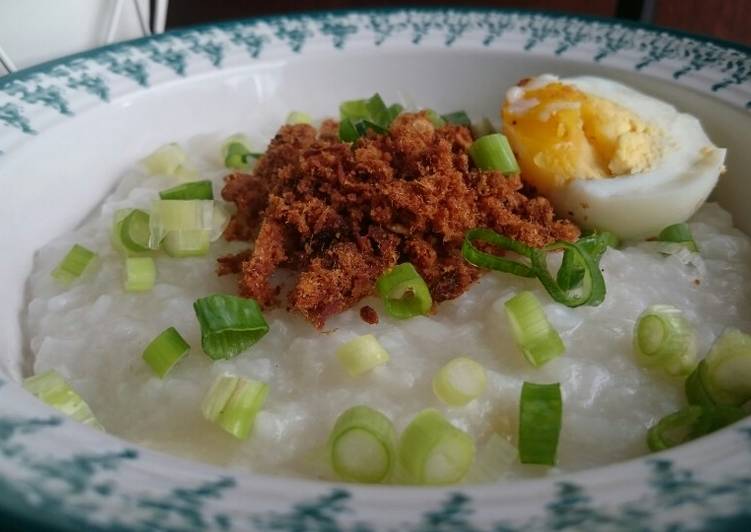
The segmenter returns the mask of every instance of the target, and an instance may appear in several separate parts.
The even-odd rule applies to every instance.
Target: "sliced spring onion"
[[[171,369],[186,355],[190,348],[188,344],[174,327],[169,327],[150,342],[144,351],[142,356],[147,365],[152,369],[157,376],[164,378]]]
[[[401,104],[395,103],[388,106],[389,123],[391,122],[404,111],[404,107]]]
[[[148,172],[152,175],[177,175],[187,162],[187,156],[183,149],[176,143],[170,143],[159,148],[143,160],[142,163]]]
[[[336,351],[336,355],[340,362],[352,376],[358,376],[388,362],[390,358],[388,353],[381,345],[373,335],[367,334],[356,338],[340,346]]]
[[[285,123],[290,125],[303,124],[312,124],[313,121],[310,115],[306,113],[297,111],[291,111],[287,116]]]
[[[392,121],[391,113],[388,107],[384,102],[378,93],[375,93],[371,98],[366,101],[367,116],[363,118],[368,118],[373,122],[385,128]]]
[[[188,163],[186,154],[178,144],[172,143],[163,146],[141,161],[143,165],[149,174],[154,175],[161,175],[178,177],[185,180],[194,179],[199,173]]]
[[[489,135],[497,132],[491,121],[487,117],[483,117],[483,119],[478,122],[472,123],[470,127],[474,138],[478,139],[481,137]]]
[[[124,284],[125,290],[129,292],[140,292],[149,291],[153,288],[156,278],[156,268],[153,258],[149,257],[126,257],[124,271],[125,269]]]
[[[721,429],[745,417],[747,413],[743,408],[732,406],[719,405],[712,407],[703,407],[703,412],[694,427],[690,437],[692,439],[708,434]]]
[[[469,153],[472,160],[476,167],[482,170],[497,170],[507,175],[512,174],[517,174],[519,171],[519,167],[507,138],[503,135],[499,133],[492,133],[479,138],[473,142],[469,149]]]
[[[151,248],[149,247],[150,235],[150,215],[145,211],[138,209],[132,209],[119,224],[120,230],[120,243],[127,254],[141,254],[150,252]]]
[[[706,358],[706,382],[710,395],[718,405],[740,406],[751,399],[751,336],[736,329],[727,328],[715,342]]]
[[[444,121],[450,124],[467,126],[471,126],[471,121],[469,117],[465,111],[456,111],[440,116]]]
[[[446,121],[435,111],[432,109],[425,109],[424,112],[427,119],[432,123],[435,128],[440,128],[446,125]]]
[[[211,232],[214,227],[215,203],[211,200],[155,200],[152,205],[152,211],[149,222],[149,247],[156,250],[162,241],[169,232],[176,231],[186,231],[203,230]]]
[[[339,137],[341,141],[346,142],[353,142],[359,138],[360,134],[355,126],[354,122],[350,119],[341,119],[339,126]]]
[[[342,479],[366,483],[380,483],[387,479],[395,464],[396,446],[396,433],[390,420],[378,411],[366,406],[355,406],[345,411],[338,417],[330,437],[330,458],[333,469]]]
[[[213,194],[212,182],[209,179],[185,183],[159,192],[160,199],[165,200],[213,200]]]
[[[204,416],[207,420],[215,423],[225,431],[242,440],[248,437],[253,426],[256,416],[261,409],[266,399],[269,389],[268,385],[262,382],[230,375],[224,375],[216,379],[203,401],[201,409]]]
[[[168,232],[162,241],[161,245],[165,252],[171,257],[180,258],[207,255],[210,244],[210,232],[206,230],[182,230]]]
[[[505,438],[494,432],[486,442],[478,450],[475,462],[468,474],[465,480],[469,483],[493,483],[500,479],[508,472],[511,467],[518,459],[518,449]]]
[[[467,232],[462,248],[462,254],[465,260],[474,265],[479,267],[512,274],[523,277],[534,277],[538,274],[531,266],[520,262],[504,258],[484,252],[474,246],[473,241],[479,241],[491,244],[497,247],[514,252],[522,256],[529,258],[534,254],[535,250],[521,243],[489,229],[477,228]]]
[[[533,366],[538,367],[559,356],[565,352],[565,346],[557,331],[552,326],[547,319],[542,306],[533,293],[524,290],[505,302],[505,308],[515,342],[522,352],[524,356]]]
[[[667,227],[661,231],[658,237],[658,241],[663,242],[680,244],[693,252],[698,252],[699,250],[694,240],[688,224],[684,223],[679,223]]]
[[[122,243],[121,234],[123,220],[131,213],[133,209],[127,208],[119,209],[113,214],[113,223],[110,236],[113,247],[116,251],[129,254]]]
[[[411,482],[422,485],[438,485],[454,483],[462,479],[469,470],[474,460],[475,444],[470,435],[454,426],[437,410],[427,409],[417,414],[402,433],[399,446],[400,460]]]
[[[605,283],[597,261],[579,244],[560,241],[540,249],[534,249],[522,243],[499,234],[489,229],[475,228],[466,233],[462,248],[462,254],[465,260],[478,267],[509,273],[524,277],[537,277],[554,300],[570,307],[576,307],[582,305],[599,305],[604,299],[606,292]],[[576,289],[566,289],[560,286],[549,272],[545,251],[562,250],[574,254],[576,263],[584,266],[584,276]],[[527,263],[500,257],[480,250],[472,242],[479,241],[491,244],[502,249],[512,251],[527,259]]]
[[[572,290],[580,286],[584,278],[586,271],[586,267],[578,258],[578,254],[570,251],[565,251],[563,257],[561,265],[556,276],[556,280],[561,289],[566,290]],[[597,264],[608,247],[617,247],[619,243],[617,236],[609,232],[597,232],[584,236],[577,241],[577,244],[589,254]]]
[[[686,396],[689,404],[693,405],[710,407],[716,405],[715,400],[709,390],[706,360],[701,360],[691,374],[687,378],[684,385]]]
[[[695,331],[679,309],[669,305],[654,305],[649,307],[640,315],[635,324],[633,340],[634,351],[638,362],[645,367],[661,367],[671,375],[688,375],[696,366],[696,357],[697,351]]]
[[[435,376],[432,383],[434,393],[443,402],[451,406],[463,406],[481,395],[485,390],[487,379],[484,367],[470,358],[464,357],[457,357],[442,367]]]
[[[647,431],[647,444],[650,450],[655,452],[670,448],[718,430],[744,417],[745,413],[742,409],[730,406],[720,406],[706,407],[695,405],[691,405],[664,417]]]
[[[232,358],[253,345],[267,333],[269,328],[256,301],[248,298],[242,298],[224,294],[215,294],[196,300],[194,304],[194,309],[201,328],[202,348],[209,357],[215,360]]]
[[[345,142],[353,142],[366,133],[369,128],[380,134],[386,133],[393,119],[401,113],[402,107],[396,103],[387,107],[378,93],[367,99],[346,101],[340,104],[340,117],[339,138]]]
[[[694,426],[698,421],[703,411],[702,407],[691,405],[679,411],[664,417],[656,424],[649,429],[647,433],[647,444],[652,453],[676,446],[689,440]]]
[[[221,237],[229,223],[230,215],[223,204],[216,202],[215,201],[212,218],[212,225],[209,236],[210,236],[210,241],[214,242]]]
[[[599,267],[599,259],[593,258],[585,248],[577,243],[560,241],[543,247],[542,251],[534,250],[531,260],[540,281],[553,299],[569,307],[575,307],[583,305],[596,306],[603,302],[606,294],[606,285],[601,271]],[[579,285],[570,289],[562,288],[549,272],[545,252],[563,250],[565,255],[567,251],[575,256],[575,262],[584,267],[584,275]]]
[[[252,159],[257,158],[251,151],[251,144],[249,140],[245,135],[240,134],[236,134],[227,138],[222,145],[221,150],[221,156],[225,166],[231,169],[243,169],[248,167]]]
[[[537,384],[524,382],[521,393],[519,423],[519,450],[520,462],[526,464],[555,465],[559,436],[561,428],[562,408],[562,402],[559,384]]]
[[[404,319],[427,313],[432,307],[432,298],[428,286],[411,263],[402,263],[389,270],[380,276],[376,283],[376,289],[379,295],[383,299],[386,312],[393,317]]]
[[[79,422],[103,431],[103,426],[96,420],[92,411],[88,405],[81,397],[63,378],[56,370],[49,370],[40,374],[25,379],[23,385],[25,389],[47,405],[54,408],[75,420]]]
[[[88,249],[78,244],[74,244],[59,264],[51,273],[52,277],[61,283],[67,285],[82,275],[86,269],[97,255]]]

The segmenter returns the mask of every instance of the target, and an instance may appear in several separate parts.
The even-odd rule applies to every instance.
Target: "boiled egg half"
[[[690,115],[678,112],[673,106],[613,81],[594,77],[580,77],[561,79],[551,75],[543,75],[525,81],[507,91],[501,112],[504,131],[518,159],[522,178],[551,200],[560,215],[573,219],[583,228],[612,231],[623,239],[656,236],[665,226],[685,221],[703,204],[723,171],[726,150],[716,147],[706,135],[698,119]]]

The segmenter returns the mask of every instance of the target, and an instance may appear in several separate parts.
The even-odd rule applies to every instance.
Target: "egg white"
[[[573,219],[584,228],[610,231],[625,239],[656,236],[664,227],[687,220],[706,200],[724,169],[726,150],[716,147],[705,133],[699,120],[691,115],[679,112],[671,105],[611,80],[594,77],[576,77],[560,80],[576,87],[583,92],[609,100],[628,109],[647,123],[651,123],[662,131],[661,157],[650,170],[639,173],[592,180],[575,179],[547,194],[559,213]]]

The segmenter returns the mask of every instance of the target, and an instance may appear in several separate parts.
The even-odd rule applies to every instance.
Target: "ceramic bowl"
[[[505,87],[530,74],[552,72],[562,75],[588,74],[615,78],[668,101],[698,116],[717,145],[728,147],[727,170],[714,196],[733,213],[736,226],[751,233],[748,133],[751,129],[751,52],[745,47],[646,27],[596,19],[512,11],[448,10],[398,10],[324,13],[239,21],[191,28],[94,50],[0,78],[0,241],[2,252],[0,315],[0,522],[26,530],[202,531],[207,530],[395,530],[446,531],[575,529],[579,530],[726,529],[749,524],[751,517],[751,419],[674,450],[580,473],[487,486],[434,488],[368,487],[242,474],[153,452],[71,422],[26,394],[17,382],[29,371],[30,352],[22,329],[26,281],[36,249],[75,225],[102,200],[125,169],[155,146],[207,131],[235,131],[255,121],[261,134],[271,135],[290,109],[304,109],[315,116],[335,115],[337,102],[378,91],[388,100],[404,97],[438,109],[465,108],[470,114],[495,116]]]

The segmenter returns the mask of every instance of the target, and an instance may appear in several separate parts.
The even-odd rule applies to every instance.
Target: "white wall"
[[[0,46],[19,69],[69,54],[105,44],[105,40],[110,18],[114,10],[115,0],[0,0]],[[115,36],[115,41],[129,39],[142,36],[135,5],[133,0],[124,0],[119,24]],[[149,0],[138,0],[143,13],[148,17]],[[0,65],[0,75],[6,74],[5,70]]]

